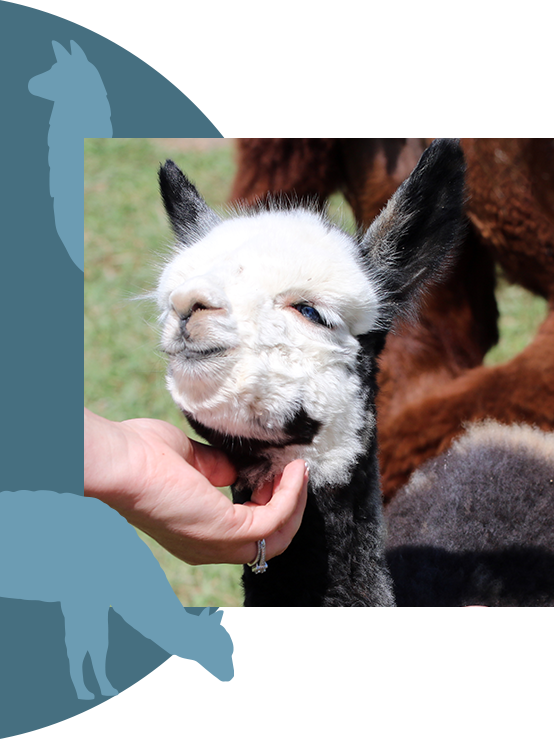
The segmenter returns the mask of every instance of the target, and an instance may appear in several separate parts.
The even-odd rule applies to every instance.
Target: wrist
[[[128,487],[127,449],[124,434],[118,422],[111,421],[95,414],[85,408],[84,413],[84,494],[98,498],[111,505],[115,500],[124,498]]]

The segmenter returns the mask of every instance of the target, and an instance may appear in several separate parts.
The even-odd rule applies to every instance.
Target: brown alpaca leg
[[[479,244],[470,230],[463,245],[462,253],[449,278],[443,283],[432,288],[419,312],[417,321],[402,325],[389,335],[380,362],[378,418],[384,421],[407,404],[414,402],[465,372],[482,364],[485,355],[498,339],[498,313],[494,292],[495,283],[494,264],[488,254]]]
[[[380,428],[380,460],[384,498],[390,498],[408,479],[413,471],[428,459],[441,453],[449,447],[453,439],[461,433],[465,423],[491,418],[504,423],[525,422],[546,430],[554,430],[554,304],[532,343],[518,355],[507,363],[492,367],[478,367],[443,385],[420,400],[407,405],[396,414],[383,419]]]
[[[462,143],[467,162],[467,182],[469,194],[468,215],[480,235],[482,241],[505,271],[509,279],[550,300],[554,299],[554,139],[463,139]]]

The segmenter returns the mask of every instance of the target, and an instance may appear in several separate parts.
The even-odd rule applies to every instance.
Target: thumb
[[[193,459],[188,461],[194,467],[215,487],[225,487],[234,483],[236,479],[237,475],[235,468],[225,454],[221,451],[215,448],[199,442],[191,440]]]

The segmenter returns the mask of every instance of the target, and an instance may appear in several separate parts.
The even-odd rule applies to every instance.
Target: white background
[[[235,643],[235,678],[228,683],[220,683],[195,663],[174,657],[130,689],[78,717],[30,734],[45,739],[112,739],[124,737],[249,737],[256,739],[284,739],[300,737],[368,737],[444,739],[480,738],[497,739],[552,737],[552,622],[550,609],[264,609],[225,609],[223,620]]]
[[[368,2],[353,0],[315,3],[298,0],[261,1],[115,0],[76,1],[72,0],[37,0],[22,4],[55,14],[96,32],[133,53],[171,81],[195,103],[225,137],[263,136],[425,137],[446,136],[544,136],[552,127],[552,25],[546,2],[486,2]]]
[[[544,3],[370,3],[216,2],[97,0],[93,3],[47,0],[21,3],[76,22],[122,46],[155,68],[187,95],[225,136],[340,136],[344,137],[541,136],[552,134],[552,59],[551,26]],[[554,736],[552,717],[553,658],[551,610],[475,609],[225,609],[224,622],[235,643],[235,679],[221,684],[196,664],[174,657],[137,685],[91,711],[33,734],[43,739],[135,737],[247,736],[257,739],[277,737],[357,735],[438,739]]]

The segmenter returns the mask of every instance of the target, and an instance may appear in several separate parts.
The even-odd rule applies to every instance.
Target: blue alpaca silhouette
[[[108,610],[110,606],[131,626],[169,653],[196,661],[220,680],[229,681],[234,675],[232,659],[233,646],[230,636],[221,625],[222,610],[211,614],[207,608],[199,615],[190,614],[183,608],[168,582],[162,569],[148,547],[122,516],[98,500],[68,493],[60,494],[50,491],[0,492],[0,597],[49,602],[60,602],[65,621],[65,638],[71,678],[79,699],[89,700],[95,697],[86,687],[83,680],[83,661],[88,651],[102,695],[111,696],[118,693],[106,676],[106,658],[108,646]]]
[[[104,84],[95,66],[89,62],[84,52],[74,41],[70,42],[71,54],[57,41],[52,41],[56,62],[48,71],[34,77],[29,81],[28,88],[33,95],[54,101],[48,134],[50,177],[50,193],[54,200],[54,212],[56,229],[71,258],[80,269],[84,270],[83,232],[84,228],[83,187],[84,177],[83,138],[112,138],[111,112]]]

